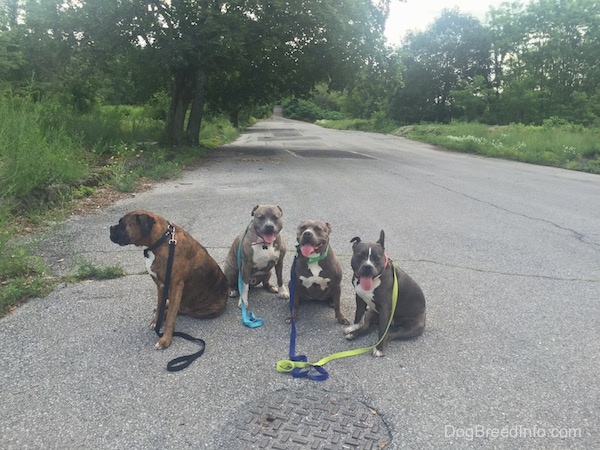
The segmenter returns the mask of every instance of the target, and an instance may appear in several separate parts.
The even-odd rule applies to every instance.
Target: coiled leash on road
[[[148,252],[153,251],[165,242],[169,237],[169,252],[166,269],[165,280],[163,287],[163,293],[154,330],[160,338],[165,334],[160,332],[164,318],[170,286],[172,268],[173,264],[175,247],[177,243],[175,236],[175,230],[173,225],[169,223],[168,229],[159,240],[144,250],[144,256],[148,258]],[[182,370],[190,365],[196,359],[204,353],[206,344],[204,340],[194,337],[182,332],[174,332],[173,336],[181,337],[189,341],[200,343],[201,348],[198,352],[188,355],[175,358],[167,363],[167,370],[171,372]]]
[[[276,367],[277,372],[284,373],[292,373],[293,378],[299,378],[306,377],[315,381],[324,381],[328,379],[329,375],[327,371],[322,366],[334,360],[366,353],[372,350],[381,343],[387,334],[392,323],[396,307],[398,291],[398,285],[396,273],[396,269],[394,263],[390,260],[392,267],[394,279],[392,293],[392,311],[385,332],[375,345],[372,346],[338,352],[325,357],[313,363],[309,363],[305,355],[295,355],[296,335],[296,328],[293,313],[293,306],[295,287],[295,266],[298,256],[295,256],[292,265],[290,279],[290,301],[289,305],[291,326],[290,337],[289,359],[278,361]]]
[[[243,236],[239,243],[237,251],[238,279],[238,288],[240,299],[241,305],[241,309],[242,323],[246,326],[250,328],[254,328],[262,326],[264,322],[262,318],[257,318],[253,312],[247,311],[243,296],[242,262],[242,244],[251,224],[249,224],[245,231]]]

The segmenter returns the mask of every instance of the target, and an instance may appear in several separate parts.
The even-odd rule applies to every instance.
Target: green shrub
[[[37,190],[42,190],[53,184],[69,184],[84,175],[87,170],[86,158],[81,149],[67,132],[63,124],[53,118],[53,113],[60,111],[56,104],[43,102],[35,103],[8,100],[0,104],[0,198],[10,201],[12,199],[22,200]]]
[[[152,116],[154,112],[151,108],[128,106],[106,106],[94,109],[88,113],[74,118],[70,123],[70,134],[79,137],[84,148],[93,150],[98,155],[111,154],[112,147],[122,142],[134,143],[159,141],[164,133],[164,122]]]
[[[314,122],[319,119],[334,120],[340,120],[345,118],[344,114],[334,111],[328,111],[324,110],[313,102],[307,100],[295,98],[287,98],[281,104],[284,116],[288,118],[310,122]]]
[[[0,221],[3,231],[0,232],[0,316],[6,312],[10,305],[32,296],[44,295],[52,289],[53,284],[46,276],[46,268],[39,257],[31,255],[28,247],[15,242],[13,233],[6,229],[8,213]]]
[[[203,120],[200,133],[200,144],[208,148],[214,148],[224,144],[233,140],[239,135],[239,131],[233,126],[229,120],[221,116],[213,117],[208,116]]]

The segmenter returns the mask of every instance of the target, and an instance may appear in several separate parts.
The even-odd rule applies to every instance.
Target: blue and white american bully
[[[356,237],[351,240],[353,244],[353,254],[351,260],[351,265],[354,273],[352,282],[356,293],[356,311],[354,324],[344,329],[346,339],[352,340],[369,332],[371,327],[374,323],[378,324],[380,342],[373,350],[373,356],[379,357],[383,356],[389,340],[398,339],[408,339],[421,335],[425,327],[426,316],[425,311],[425,296],[417,283],[389,259],[384,248],[384,231],[382,230],[378,241],[374,243],[362,242],[360,238]],[[397,278],[398,288],[395,311],[392,312],[392,295],[394,280],[394,270]],[[385,332],[392,313],[393,320],[387,335],[381,340]]]
[[[331,302],[335,312],[335,316],[338,322],[346,325],[350,323],[346,318],[341,309],[341,290],[342,268],[329,242],[329,236],[332,227],[327,222],[316,220],[305,220],[298,225],[297,230],[298,254],[295,265],[295,272],[290,283],[295,283],[292,314],[295,321],[298,316],[298,310],[301,302],[308,300],[322,300]],[[288,317],[286,321],[290,323],[292,317]]]
[[[283,278],[282,274],[284,258],[286,251],[285,243],[280,233],[283,225],[282,210],[278,205],[257,205],[251,210],[252,220],[245,231],[236,237],[232,244],[224,265],[224,272],[228,280],[230,288],[230,297],[235,297],[240,294],[248,308],[248,295],[250,286],[256,286],[261,283],[267,292],[278,293],[281,298],[289,298],[288,288],[283,283]],[[243,292],[238,292],[238,250],[241,244],[241,271]],[[277,288],[269,283],[272,268],[276,268]]]

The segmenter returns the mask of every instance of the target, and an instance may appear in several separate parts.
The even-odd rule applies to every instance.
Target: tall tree
[[[473,83],[478,76],[488,83],[490,67],[490,40],[487,31],[475,17],[461,13],[457,10],[444,10],[439,18],[426,31],[408,34],[403,50],[405,55],[404,62],[407,69],[405,76],[405,87],[399,94],[402,100],[395,102],[404,104],[408,101],[414,102],[407,107],[420,111],[421,120],[448,122],[453,116],[453,99],[451,93]],[[410,117],[397,117],[404,122]]]
[[[358,0],[305,0],[294,2],[283,0],[237,0],[229,1],[207,0],[123,0],[117,8],[120,12],[117,22],[122,34],[129,36],[133,44],[152,49],[150,65],[168,68],[172,78],[171,103],[166,123],[168,142],[173,145],[197,145],[205,101],[208,96],[214,104],[221,103],[223,108],[233,112],[250,102],[269,101],[277,95],[308,91],[319,81],[330,78],[341,84],[346,83],[355,71],[369,62],[370,56],[383,46],[383,33],[389,0],[380,0],[375,3]],[[106,8],[105,0],[87,0],[81,10],[88,11]]]
[[[31,63],[31,72],[41,79],[63,84],[84,108],[108,83],[105,74],[127,78],[121,84],[132,86],[141,57],[145,76],[161,81],[164,73],[169,74],[171,99],[166,121],[166,138],[174,146],[198,144],[205,100],[209,98],[212,106],[234,113],[248,104],[271,101],[283,95],[307,93],[318,81],[329,81],[336,87],[346,86],[360,69],[374,64],[375,55],[384,49],[383,35],[389,0],[305,0],[295,2],[284,0],[122,0],[115,2],[101,0],[26,0],[23,30],[26,59]],[[126,97],[122,91],[112,97]]]
[[[342,89],[356,80],[358,74],[368,70],[376,71],[385,49],[383,33],[388,11],[388,1],[335,0],[331,1],[309,0],[294,2],[280,1],[257,1],[251,9],[245,9],[245,15],[251,17],[239,27],[243,51],[237,53],[228,66],[216,77],[211,78],[208,96],[212,104],[220,104],[234,119],[239,109],[250,104],[272,101],[288,95],[305,96],[321,81],[327,82],[332,89]],[[247,1],[243,8],[250,8]]]
[[[502,5],[492,11],[490,25],[493,31],[495,44],[503,43],[502,73],[498,78],[498,86],[501,91],[500,114],[505,116],[508,121],[521,120],[527,123],[538,123],[552,115],[583,123],[589,123],[593,119],[591,100],[600,90],[600,68],[597,63],[600,58],[600,4],[594,0],[535,0],[525,7],[517,3]],[[512,107],[525,93],[532,104],[525,109]]]

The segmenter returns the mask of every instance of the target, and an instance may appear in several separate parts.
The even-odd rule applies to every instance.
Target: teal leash
[[[238,291],[240,296],[241,306],[242,323],[246,326],[250,328],[256,328],[262,326],[264,323],[263,319],[256,317],[254,313],[247,310],[245,304],[243,296],[242,264],[242,244],[245,236],[248,231],[250,225],[249,224],[238,246],[237,254],[238,274]]]

